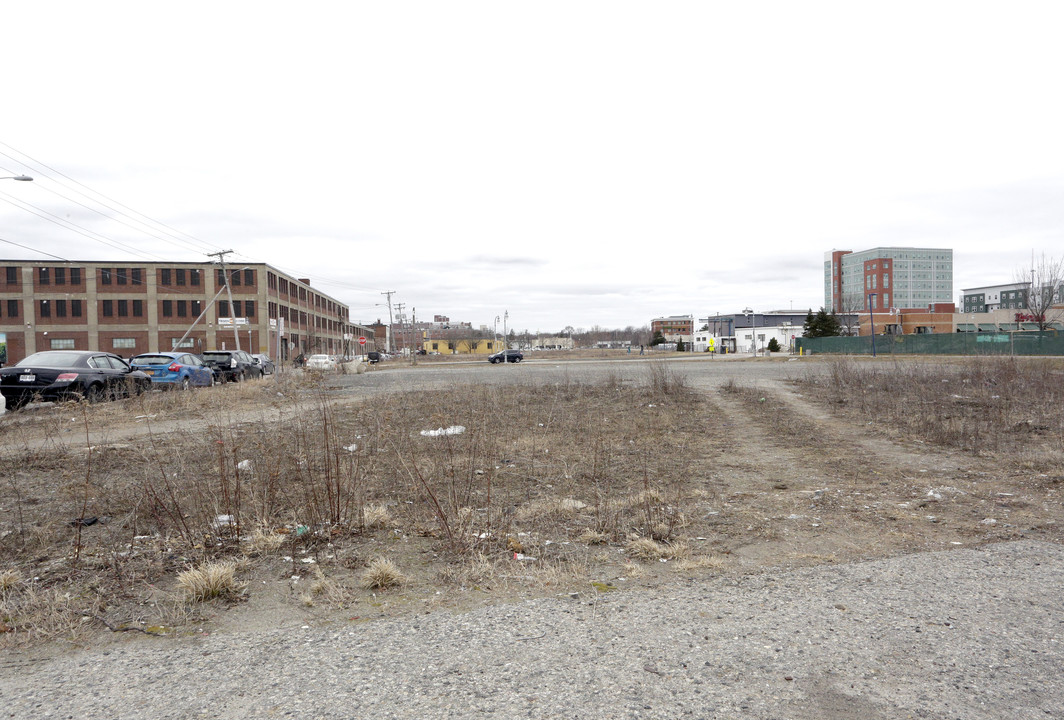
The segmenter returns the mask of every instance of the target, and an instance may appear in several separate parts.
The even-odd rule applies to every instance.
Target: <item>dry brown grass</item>
[[[366,569],[361,575],[360,586],[366,589],[385,589],[397,587],[406,583],[407,579],[394,562],[388,559],[379,557],[371,561]]]
[[[237,562],[229,560],[207,562],[179,573],[177,577],[177,585],[189,600],[198,602],[215,598],[234,597],[242,593],[246,587],[246,583],[241,583],[236,578]]]
[[[205,612],[175,593],[173,603],[150,588],[171,587],[180,572],[253,558],[222,581],[224,598],[268,589],[260,580],[285,579],[283,602],[322,609],[369,603],[365,587],[392,587],[386,573],[373,580],[366,561],[386,556],[404,579],[401,592],[378,596],[398,605],[419,594],[431,605],[586,588],[588,582],[652,583],[681,574],[741,571],[772,564],[798,565],[930,547],[943,536],[966,543],[1007,535],[1007,527],[1042,528],[1045,534],[1060,526],[1046,498],[1063,484],[1059,422],[1017,388],[1053,377],[1053,368],[1025,380],[1002,380],[992,369],[900,370],[891,378],[884,367],[834,369],[832,383],[848,382],[855,390],[852,402],[833,384],[798,382],[845,422],[824,423],[823,414],[799,413],[771,392],[732,385],[720,394],[697,395],[673,368],[650,366],[642,383],[621,382],[618,374],[592,384],[567,379],[507,388],[477,385],[379,395],[369,402],[347,400],[306,378],[231,385],[214,392],[161,393],[113,404],[48,408],[0,420],[7,437],[0,459],[13,472],[0,486],[0,564],[22,580],[0,580],[9,643],[47,637],[76,637],[86,629],[84,617],[170,626]],[[906,402],[895,398],[913,373],[926,394],[940,384],[939,402],[976,414],[981,406],[956,401],[957,386],[1007,384],[1029,419],[980,450],[1021,478],[1012,486],[977,478],[923,476],[912,458],[884,456],[856,463],[854,437],[866,437],[871,429],[937,443],[936,431],[902,415]],[[116,429],[88,452],[79,439],[86,425]],[[946,485],[965,490],[929,506],[928,487]],[[425,438],[421,430],[464,425],[463,434]],[[873,428],[861,418],[870,407],[884,407]],[[91,517],[99,522],[82,527],[71,520]],[[996,525],[981,524],[990,513],[1002,517]],[[254,580],[245,590],[235,576]],[[930,525],[929,515],[949,520]]]

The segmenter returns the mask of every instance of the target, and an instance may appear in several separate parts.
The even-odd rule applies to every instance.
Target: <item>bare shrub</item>
[[[655,396],[679,396],[684,394],[688,389],[686,377],[670,368],[666,362],[650,362],[647,367],[647,385],[651,394]]]

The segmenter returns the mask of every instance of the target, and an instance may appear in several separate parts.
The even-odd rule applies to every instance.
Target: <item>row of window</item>
[[[38,285],[80,285],[82,281],[82,268],[40,267],[37,271]],[[144,268],[99,268],[99,284],[104,285],[141,285],[144,281]],[[163,286],[188,286],[197,287],[201,285],[201,273],[199,269],[173,268],[161,268],[159,272],[159,284]],[[256,281],[255,269],[229,270],[230,286],[254,286]],[[6,281],[8,285],[18,285],[18,267],[8,266],[6,270]],[[216,270],[218,287],[225,285],[225,276],[220,268]]]
[[[54,281],[54,285],[63,285],[67,284],[68,274],[69,269],[69,285],[80,285],[82,281],[82,275],[81,268],[75,268],[57,267],[53,268],[43,267],[39,269],[38,282],[42,285],[49,285]]]
[[[159,270],[159,281],[160,285],[168,287],[175,286],[188,286],[198,287],[201,283],[201,278],[200,271],[196,269],[175,268],[177,269],[164,268]]]

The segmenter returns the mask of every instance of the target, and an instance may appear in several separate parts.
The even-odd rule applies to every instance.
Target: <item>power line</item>
[[[39,254],[48,256],[64,262],[74,262],[67,259],[39,250],[11,241],[1,238],[0,241],[1,242],[16,246]]]
[[[147,223],[123,211],[127,210],[154,225],[163,228],[165,234],[191,247],[189,240],[199,244],[200,248],[192,248],[200,251],[207,249],[216,249],[212,245],[181,231],[177,230],[138,211],[123,204],[38,160],[24,152],[0,140],[0,145],[13,151],[57,175],[112,203],[118,207],[113,207],[74,188],[69,189],[117,213],[143,225]],[[67,187],[64,183],[48,176],[47,174],[35,169],[36,171],[62,186]],[[21,164],[26,164],[6,153],[0,152],[1,155]]]

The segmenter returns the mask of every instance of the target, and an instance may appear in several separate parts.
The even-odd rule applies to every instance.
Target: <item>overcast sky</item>
[[[300,277],[350,305],[353,321],[386,317],[384,290],[426,319],[436,314],[489,327],[506,312],[515,329],[643,325],[661,315],[820,307],[824,251],[894,245],[954,248],[956,297],[962,288],[1010,281],[1033,253],[1064,254],[1064,49],[1061,2],[501,2],[97,2],[5,3],[0,175],[30,173],[35,183],[0,182],[0,258],[46,258],[10,242],[67,259],[204,261],[206,253],[232,248],[232,262],[266,262]],[[163,225],[149,231],[131,219],[141,215]]]

